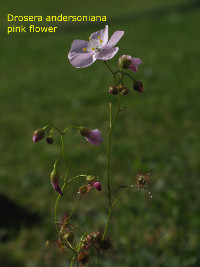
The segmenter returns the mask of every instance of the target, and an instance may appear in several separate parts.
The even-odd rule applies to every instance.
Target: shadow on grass
[[[25,208],[18,205],[7,197],[6,195],[0,195],[1,210],[0,227],[0,240],[1,242],[5,242],[13,238],[17,235],[18,235],[21,229],[26,226],[26,227],[30,227],[34,225],[40,223],[41,219],[38,214],[37,214],[25,209]]]

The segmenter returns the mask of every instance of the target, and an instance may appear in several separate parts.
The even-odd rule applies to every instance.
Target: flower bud
[[[135,81],[133,85],[133,89],[138,92],[141,93],[143,93],[143,85],[141,81]]]
[[[80,252],[77,257],[77,261],[82,264],[84,265],[89,262],[89,254],[86,252]]]
[[[63,194],[60,188],[59,183],[59,175],[58,171],[54,169],[51,174],[50,179],[51,179],[51,183],[54,189],[61,195],[63,195]]]
[[[65,238],[63,239],[70,243],[72,243],[74,240],[74,233],[73,232],[69,232],[65,234],[63,238]]]
[[[123,86],[122,84],[118,86],[118,90],[120,94],[125,95],[127,95],[129,93],[129,89],[124,85]]]
[[[82,195],[81,196],[85,195],[91,190],[91,186],[86,184],[82,186],[79,188],[78,194]]]
[[[99,244],[100,244],[100,248],[104,250],[106,250],[110,248],[111,246],[112,248],[112,245],[110,239],[105,239],[101,240]]]
[[[125,86],[124,86],[121,92],[122,95],[127,95],[129,93],[129,89]]]
[[[103,140],[102,135],[101,137],[101,132],[97,129],[93,130],[89,130],[88,128],[83,127],[79,127],[79,131],[81,135],[85,137],[88,142],[94,145],[99,145]]]
[[[109,93],[113,95],[117,95],[119,91],[118,90],[117,86],[113,86],[109,87]]]
[[[88,175],[86,178],[87,183],[91,184],[95,182],[96,180],[96,178],[92,175]]]
[[[122,55],[119,59],[118,61],[120,69],[121,68],[125,68],[125,69],[129,68],[130,64],[131,66],[132,60],[131,62],[132,57],[129,55]]]
[[[46,138],[46,142],[49,144],[52,144],[54,141],[53,137],[49,136]]]
[[[100,182],[97,182],[93,183],[93,186],[99,191],[103,190],[102,189],[101,184]]]
[[[96,236],[97,243],[100,243],[102,240],[102,233],[98,232]]]
[[[83,127],[79,127],[79,132],[82,136],[87,137],[89,136],[90,130],[87,128]]]
[[[36,143],[43,139],[45,134],[45,133],[44,129],[40,128],[42,129],[39,129],[34,132],[33,139],[32,139],[34,143]]]
[[[136,181],[139,188],[144,188],[148,186],[149,181],[150,177],[149,173],[138,173],[137,178],[136,176]]]

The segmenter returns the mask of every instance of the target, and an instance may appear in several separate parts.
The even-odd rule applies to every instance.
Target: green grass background
[[[148,266],[181,267],[200,266],[200,182],[199,178],[200,142],[199,134],[200,102],[199,82],[200,58],[199,52],[200,38],[199,1],[173,0],[168,1],[148,0],[119,2],[115,1],[55,1],[43,2],[37,0],[30,4],[22,0],[11,4],[4,0],[0,4],[1,55],[0,64],[0,123],[1,127],[0,136],[1,159],[0,164],[0,193],[31,213],[37,213],[41,218],[29,227],[22,223],[17,234],[4,226],[0,231],[0,238],[9,233],[9,239],[0,243],[0,266],[37,266],[69,266],[68,256],[59,252],[55,246],[54,205],[57,195],[52,189],[49,178],[54,163],[53,158],[60,154],[60,143],[59,136],[55,135],[55,144],[48,146],[42,141],[36,145],[32,141],[33,131],[50,123],[62,129],[70,125],[82,125],[92,129],[99,128],[105,140],[100,147],[94,147],[89,144],[73,130],[65,136],[65,145],[71,168],[70,177],[82,173],[95,174],[104,185],[101,193],[94,190],[83,200],[74,218],[83,230],[92,232],[101,229],[106,222],[108,205],[106,182],[107,140],[109,121],[108,103],[112,102],[115,109],[117,98],[108,94],[108,88],[113,82],[112,77],[102,62],[96,62],[86,69],[74,69],[66,58],[73,39],[87,39],[92,32],[104,28],[105,23],[49,23],[59,27],[59,31],[54,34],[6,34],[6,14],[21,15],[99,15],[106,15],[110,35],[117,30],[124,30],[125,34],[119,43],[120,51],[109,63],[116,70],[118,57],[123,54],[130,54],[143,60],[144,64],[140,66],[135,78],[144,81],[144,95],[131,91],[131,82],[127,79],[127,85],[130,89],[130,94],[123,98],[122,106],[127,107],[126,112],[121,112],[113,134],[112,143],[111,178],[114,195],[118,193],[117,186],[123,184],[133,184],[138,170],[150,171],[152,179],[150,188],[153,195],[152,201],[146,192],[129,190],[113,211],[109,232],[114,248],[101,259],[102,266]],[[59,206],[59,218],[66,209],[69,213],[77,197],[77,191],[80,184],[76,182],[71,189],[66,189]],[[49,249],[45,247],[46,239],[50,241]],[[15,217],[10,214],[8,219],[15,222]],[[64,173],[64,166],[60,165],[60,171]],[[92,261],[91,266],[96,266],[96,262]]]

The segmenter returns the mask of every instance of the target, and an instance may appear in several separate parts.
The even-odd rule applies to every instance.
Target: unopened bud
[[[89,136],[90,130],[87,128],[83,127],[79,127],[79,132],[82,136],[87,137]]]
[[[90,191],[91,187],[92,186],[86,184],[82,186],[79,188],[78,194],[82,195],[81,196],[85,195]]]
[[[63,195],[63,194],[60,188],[59,183],[59,175],[58,171],[54,169],[51,174],[50,179],[51,177],[51,183],[54,189],[61,195]]]
[[[92,185],[99,191],[103,190],[102,189],[101,184],[100,182],[96,182]]]
[[[86,177],[86,181],[90,184],[94,183],[96,180],[96,179],[93,175],[89,175]]]
[[[125,69],[129,68],[129,67],[131,64],[131,56],[129,55],[122,55],[119,59],[118,61],[120,69],[121,68],[125,68]]]
[[[54,141],[53,137],[49,136],[46,138],[46,142],[49,144],[52,144]]]
[[[45,134],[44,128],[43,130],[42,128],[37,130],[36,130],[33,135],[33,142],[36,143],[43,139]]]
[[[82,264],[84,265],[89,262],[89,254],[86,252],[80,252],[77,257],[77,261]]]
[[[135,81],[133,85],[133,89],[138,92],[141,93],[143,93],[143,85],[141,81]]]
[[[120,94],[121,93],[123,95],[127,95],[129,93],[129,89],[124,85],[122,85],[122,84],[118,86],[118,90]]]
[[[118,90],[117,86],[113,86],[109,87],[109,93],[113,95],[117,95],[119,91]]]
[[[112,248],[112,245],[110,239],[104,239],[100,241],[100,245],[101,249],[106,250],[110,248],[111,246]]]
[[[129,93],[129,89],[125,86],[124,86],[121,92],[122,95],[127,95]]]
[[[65,234],[63,238],[65,239],[63,240],[69,241],[67,242],[72,243],[74,240],[74,233],[73,232],[69,232]]]

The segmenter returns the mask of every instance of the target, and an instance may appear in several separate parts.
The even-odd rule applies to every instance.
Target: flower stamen
[[[88,50],[85,48],[83,48],[83,51],[86,52]]]

